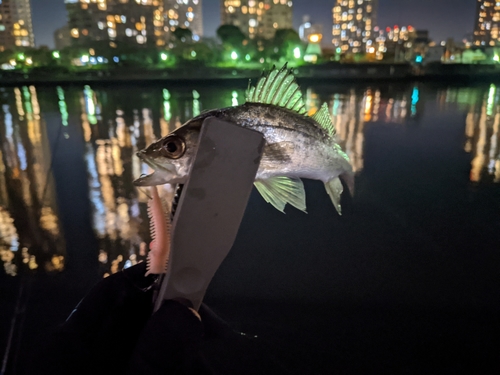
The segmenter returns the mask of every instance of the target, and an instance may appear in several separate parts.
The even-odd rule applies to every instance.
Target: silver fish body
[[[134,183],[139,186],[146,186],[170,183],[181,183],[186,180],[195,154],[202,124],[206,118],[213,117],[262,133],[265,139],[264,151],[256,177],[255,186],[265,200],[282,212],[286,204],[290,204],[304,212],[306,208],[304,187],[301,178],[322,180],[336,210],[340,213],[340,196],[344,188],[338,176],[342,176],[352,193],[353,187],[353,179],[352,168],[346,155],[335,140],[335,129],[325,104],[311,117],[307,115],[301,93],[291,70],[287,70],[286,65],[278,70],[273,68],[268,74],[260,78],[256,85],[248,88],[246,98],[248,102],[239,106],[208,111],[190,120],[181,127],[138,153],[138,156],[155,170],[153,174],[139,178]]]
[[[134,182],[138,186],[147,186],[168,183],[183,183],[187,178],[192,161],[197,149],[197,143],[202,124],[205,119],[213,116],[233,123],[240,126],[263,133],[266,142],[263,154],[256,178],[258,180],[267,180],[274,177],[281,176],[295,179],[304,178],[320,180],[326,183],[341,175],[351,190],[352,187],[352,169],[347,156],[335,140],[315,121],[310,117],[302,115],[288,109],[266,104],[254,103],[246,103],[239,106],[213,110],[204,113],[188,121],[182,126],[138,153],[139,157],[153,168],[156,172],[151,175],[139,178]],[[177,159],[168,158],[162,152],[165,142],[175,136],[185,142],[185,153]]]

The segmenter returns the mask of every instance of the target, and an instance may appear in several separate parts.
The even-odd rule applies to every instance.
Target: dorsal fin
[[[268,74],[261,77],[254,88],[249,85],[246,94],[246,102],[253,103],[271,104],[292,110],[302,115],[306,114],[305,104],[302,98],[302,94],[293,74],[291,69],[287,69],[287,63],[282,68],[278,70],[274,66]]]
[[[328,110],[327,104],[323,102],[323,104],[319,110],[312,116],[312,119],[316,121],[323,129],[327,131],[330,136],[335,136],[336,132],[335,128],[331,120]]]

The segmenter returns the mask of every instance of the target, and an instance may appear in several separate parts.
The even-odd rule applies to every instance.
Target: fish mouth
[[[132,182],[136,186],[151,186],[162,185],[167,183],[171,183],[175,182],[175,168],[173,165],[161,166],[156,164],[148,158],[146,156],[144,151],[140,151],[135,154],[140,158],[140,159],[154,170],[154,172],[148,175],[144,174]]]

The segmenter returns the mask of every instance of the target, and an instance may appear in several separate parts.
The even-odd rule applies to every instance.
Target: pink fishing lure
[[[156,186],[151,186],[152,199],[148,200],[148,214],[150,221],[150,230],[152,241],[150,245],[150,250],[148,254],[147,265],[147,271],[146,276],[150,274],[159,274],[166,273],[166,271],[170,254],[171,228],[171,224],[158,193]]]

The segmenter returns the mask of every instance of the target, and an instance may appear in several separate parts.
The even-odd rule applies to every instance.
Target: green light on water
[[[69,116],[67,108],[67,105],[65,101],[65,97],[64,90],[59,86],[56,87],[58,98],[59,111],[60,109],[62,123],[64,126],[68,126],[68,120]]]
[[[200,98],[200,97],[199,93],[195,90],[192,91],[193,97],[193,116],[197,117],[200,113],[200,103],[198,99]]]
[[[171,96],[171,95],[168,89],[163,89],[163,99],[166,100],[170,100]]]
[[[490,116],[493,114],[494,105],[496,93],[496,87],[493,83],[492,85],[491,83],[488,95],[486,113],[489,117]]]
[[[85,102],[88,118],[90,123],[93,125],[97,124],[96,111],[96,109],[94,101],[94,93],[90,86],[86,85],[84,88],[84,92]]]
[[[169,99],[170,101],[171,96],[168,90],[169,89],[163,89],[163,96],[164,102],[163,100],[164,115],[164,119],[169,122],[172,116],[171,113],[171,107]]]
[[[29,91],[28,87],[24,86],[22,89],[24,98],[25,100],[24,105],[25,103],[26,113],[30,115],[34,114],[33,113],[33,110],[31,102],[31,95]]]

